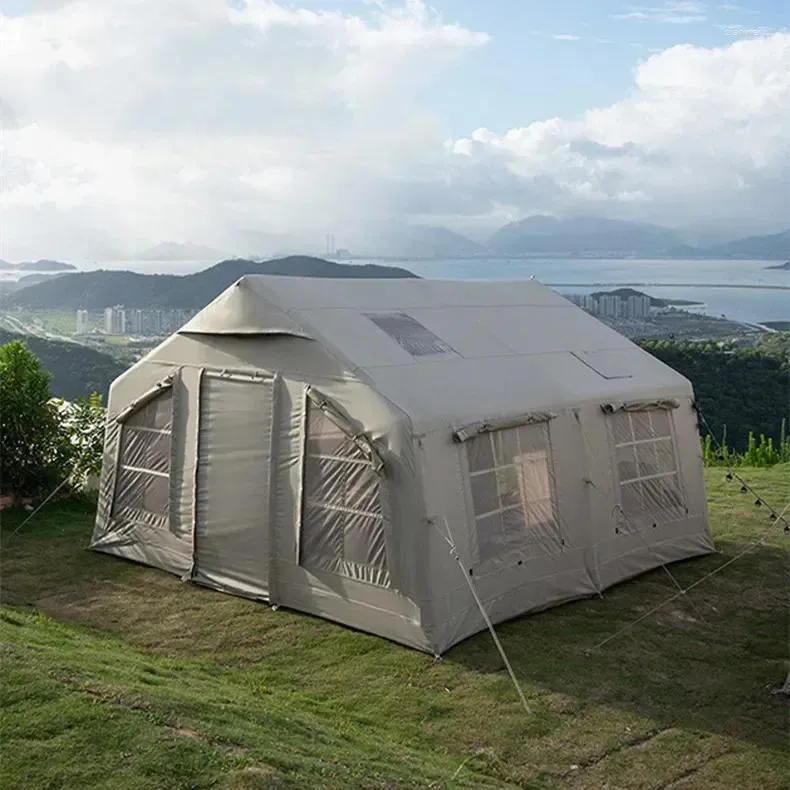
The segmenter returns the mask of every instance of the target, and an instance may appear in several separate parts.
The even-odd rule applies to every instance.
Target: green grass
[[[467,640],[437,663],[429,656],[323,621],[184,584],[164,573],[84,550],[91,528],[91,507],[77,503],[49,507],[14,537],[21,514],[4,515],[0,656],[2,660],[2,788],[130,788],[311,788],[510,787],[585,790],[640,790],[787,789],[787,700],[770,692],[787,674],[787,536],[720,470],[708,470],[711,513],[720,554],[671,567],[684,587],[705,575],[759,537],[769,539],[737,562],[596,651],[588,649],[674,593],[672,581],[660,570],[588,599],[504,624],[497,629],[531,706],[529,716],[523,711],[488,633]],[[790,466],[742,471],[759,492],[780,508],[790,499]]]

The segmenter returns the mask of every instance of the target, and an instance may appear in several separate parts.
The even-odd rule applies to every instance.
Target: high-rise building
[[[138,309],[134,309],[126,311],[126,321],[129,333],[136,335],[144,334],[144,323],[145,311]]]
[[[80,309],[76,311],[76,334],[81,335],[88,334],[90,330],[90,316],[88,311]]]
[[[122,305],[106,308],[104,312],[104,329],[106,334],[119,335],[126,333],[126,312]]]

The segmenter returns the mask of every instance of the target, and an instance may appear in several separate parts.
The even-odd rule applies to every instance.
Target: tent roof
[[[456,281],[413,279],[333,279],[248,275],[226,290],[180,330],[182,334],[243,335],[287,334],[319,342],[348,366],[348,372],[369,380],[381,394],[418,421],[509,414],[527,408],[550,407],[633,392],[660,394],[689,388],[688,381],[619,334],[535,280],[504,282]]]

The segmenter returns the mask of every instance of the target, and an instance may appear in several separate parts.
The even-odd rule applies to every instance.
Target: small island
[[[591,297],[598,299],[603,296],[613,296],[621,299],[626,300],[630,297],[643,297],[648,295],[640,291],[627,287],[623,287],[608,291],[599,291],[591,293]],[[681,299],[666,299],[649,296],[651,307],[656,308],[693,306],[700,306],[704,304],[703,302]]]
[[[768,266],[767,265],[766,269],[771,270],[781,270],[790,271],[790,261],[783,262],[785,263]]]
[[[61,262],[47,259],[41,259],[31,262],[23,262],[15,264],[0,259],[0,270],[7,271],[18,272],[22,271],[29,272],[43,272],[50,273],[55,272],[76,271],[77,267],[71,264]]]

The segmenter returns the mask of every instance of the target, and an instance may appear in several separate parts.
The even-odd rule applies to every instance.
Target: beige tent
[[[416,280],[347,280],[246,276],[226,290],[179,331],[115,381],[111,389],[99,509],[91,548],[152,565],[202,585],[315,614],[437,654],[486,626],[468,583],[471,579],[493,623],[593,593],[659,565],[712,551],[692,387],[683,377],[536,281],[493,283]]]

